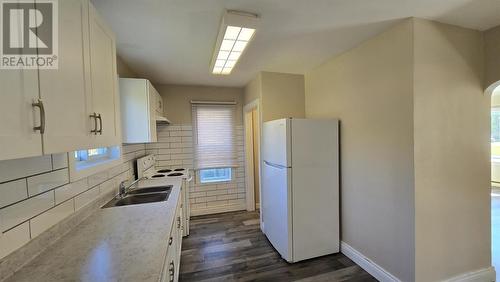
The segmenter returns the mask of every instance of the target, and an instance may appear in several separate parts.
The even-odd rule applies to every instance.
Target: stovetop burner
[[[162,169],[157,171],[159,173],[168,173],[173,171],[170,169]]]
[[[165,175],[163,174],[155,174],[157,175],[153,175],[152,178],[156,178],[165,177]]]
[[[172,174],[168,174],[168,176],[181,176],[184,174],[182,173],[170,173]]]
[[[179,169],[174,169],[174,171],[178,172],[179,171],[183,171],[186,169],[182,168],[177,168]]]

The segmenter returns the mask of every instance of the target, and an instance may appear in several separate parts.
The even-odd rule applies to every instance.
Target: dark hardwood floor
[[[234,212],[221,214],[195,217],[191,220],[190,235],[183,240],[182,248],[180,281],[331,281],[377,281],[344,255],[339,253],[309,260],[293,264],[289,264],[280,257],[260,230],[259,225],[259,212]]]

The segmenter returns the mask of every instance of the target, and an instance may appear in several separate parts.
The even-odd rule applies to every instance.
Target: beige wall
[[[487,88],[494,83],[500,82],[500,26],[488,30],[484,33],[485,47],[485,83],[484,87]]]
[[[490,95],[483,95],[483,47],[482,36],[480,32],[423,20],[415,20],[414,114],[415,142],[415,167],[416,281],[440,281],[460,274],[485,268],[490,266],[490,196],[489,115]]]
[[[342,203],[342,240],[403,281],[442,281],[465,273],[487,268],[491,265],[489,127],[490,96],[484,94],[484,40],[480,32],[418,19],[411,19],[329,61],[306,75],[306,117],[337,117],[341,119]]]
[[[281,118],[292,117],[301,118],[305,117],[305,110],[304,106],[305,102],[305,97],[304,76],[300,75],[268,72],[261,72],[262,92],[262,117],[264,122]]]
[[[132,70],[121,58],[121,57],[117,55],[116,61],[117,63],[117,72],[120,77],[125,78],[134,78],[138,77],[137,73]]]
[[[260,72],[253,80],[249,82],[245,88],[244,100],[246,105],[256,99],[260,99],[259,102],[263,122],[288,117],[305,118],[305,97],[304,76],[302,75],[280,73],[268,72]]]
[[[405,22],[318,67],[306,75],[306,118],[339,118],[341,122],[341,203],[342,241],[348,244],[403,281],[413,280],[414,262],[413,167],[412,37],[411,20]]]
[[[155,85],[155,87],[162,97],[164,104],[164,112],[167,118],[174,124],[191,124],[192,115],[190,100],[225,101],[237,101],[236,124],[242,124],[242,109],[244,92],[244,88],[222,87],[200,86],[170,85]]]
[[[259,73],[254,79],[247,84],[244,90],[244,101],[245,105],[253,101],[262,97],[262,86],[261,73]]]

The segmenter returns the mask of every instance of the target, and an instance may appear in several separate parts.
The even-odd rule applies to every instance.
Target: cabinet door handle
[[[181,226],[181,218],[179,217],[177,217],[177,228],[179,229]]]
[[[175,278],[175,265],[173,260],[172,262],[171,260],[169,269],[170,277],[170,282],[173,282]]]
[[[90,118],[93,118],[94,120],[94,129],[89,132],[93,133],[95,135],[96,135],[98,131],[97,128],[97,114],[94,112],[91,116],[90,114]]]
[[[172,245],[173,241],[173,237],[170,237],[168,243],[169,246]]]
[[[103,124],[101,114],[99,114],[95,117],[98,119],[99,119],[99,130],[96,132],[99,133],[101,135],[102,135],[103,129]]]
[[[38,107],[40,112],[40,125],[32,128],[36,131],[40,131],[40,134],[44,134],[45,130],[45,113],[43,101],[40,99],[38,99],[38,101],[32,103],[32,107]]]

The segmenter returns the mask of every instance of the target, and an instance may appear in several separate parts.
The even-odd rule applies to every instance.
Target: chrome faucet
[[[126,180],[121,182],[119,186],[119,192],[118,196],[121,198],[122,198],[127,194],[131,187],[140,181],[143,180],[147,179],[147,177],[142,177],[134,181],[128,186],[127,186],[124,184],[128,181]]]

